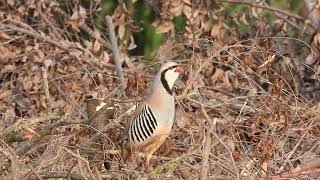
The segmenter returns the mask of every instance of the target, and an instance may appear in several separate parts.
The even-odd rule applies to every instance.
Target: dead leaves
[[[126,7],[125,3],[120,3],[115,10],[112,16],[113,21],[115,29],[117,29],[119,38],[121,43],[120,42],[119,47],[122,51],[126,52],[133,49],[137,47],[134,40],[132,33],[135,32],[139,32],[143,29],[142,28],[136,25],[132,18],[134,12],[134,8],[133,5]],[[132,2],[135,3],[135,1]]]
[[[187,44],[190,45],[196,46],[199,44],[194,44],[199,38],[201,34],[205,34],[208,33],[219,42],[223,41],[225,37],[225,29],[223,25],[222,20],[216,23],[216,21],[212,26],[208,23],[211,20],[208,11],[208,6],[212,5],[208,1],[208,4],[198,2],[197,0],[168,0],[170,1],[164,0],[160,0],[160,12],[159,16],[152,24],[155,29],[156,33],[163,33],[174,32],[175,28],[173,22],[174,17],[183,16],[186,22],[184,29],[183,35],[187,40]]]
[[[222,44],[225,37],[225,32],[226,32],[224,28],[222,23],[217,23],[219,24],[214,25],[211,30],[211,34],[210,32],[211,37],[215,39],[218,42]]]
[[[157,22],[155,22],[152,24],[155,28],[156,33],[161,34],[161,33],[165,33],[170,31],[174,28],[174,24],[170,21],[160,22],[155,21]]]
[[[86,18],[86,11],[82,6],[78,6],[80,7],[78,8],[73,9],[73,14],[66,20],[66,24],[69,26],[75,31],[79,32],[79,26],[84,23],[84,22]]]
[[[271,159],[272,158],[277,147],[276,144],[276,140],[271,137],[266,137],[260,141],[257,145],[255,150],[255,154],[258,158],[260,162],[265,162]]]
[[[147,85],[146,80],[142,77],[140,73],[136,72],[130,77],[129,77],[126,90],[125,89],[127,97],[140,97],[144,95],[146,91]]]

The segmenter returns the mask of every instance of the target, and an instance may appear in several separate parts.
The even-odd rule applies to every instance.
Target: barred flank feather
[[[145,106],[136,118],[133,120],[129,129],[130,140],[135,143],[139,143],[144,141],[151,137],[158,126],[157,120],[156,119],[150,107],[146,104]]]

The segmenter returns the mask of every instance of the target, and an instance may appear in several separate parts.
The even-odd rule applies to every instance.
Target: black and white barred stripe
[[[133,121],[130,126],[129,133],[131,141],[136,142],[142,142],[151,137],[158,125],[157,121],[151,109],[148,105],[145,105],[145,106],[140,113]]]

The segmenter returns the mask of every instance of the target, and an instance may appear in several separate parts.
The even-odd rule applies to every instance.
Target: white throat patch
[[[175,72],[175,68],[168,70],[165,74],[165,79],[167,82],[170,89],[172,89],[175,82],[179,75],[179,73],[177,72]]]

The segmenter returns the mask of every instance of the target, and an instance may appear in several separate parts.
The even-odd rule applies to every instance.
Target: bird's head
[[[179,75],[180,74],[184,71],[183,68],[176,63],[174,62],[168,62],[164,64],[161,67],[158,75],[160,76],[160,79],[163,86],[167,91],[170,94],[172,94],[172,90],[173,86]]]

